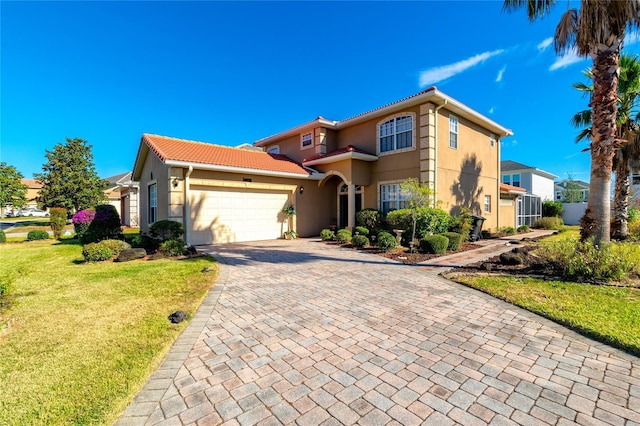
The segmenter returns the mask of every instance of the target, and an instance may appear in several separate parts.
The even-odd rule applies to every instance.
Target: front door
[[[348,186],[345,184],[341,184],[338,189],[339,193],[338,198],[338,219],[339,217],[338,225],[339,229],[346,228],[348,225],[349,216],[348,203]],[[355,190],[356,190],[355,197],[355,213],[359,212],[362,208],[362,188],[360,185],[356,185]]]

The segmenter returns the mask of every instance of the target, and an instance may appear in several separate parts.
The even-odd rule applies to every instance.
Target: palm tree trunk
[[[615,166],[616,177],[614,195],[614,215],[611,232],[612,238],[619,240],[625,240],[628,236],[628,212],[630,193],[630,169],[626,151],[624,148],[619,151],[617,160]]]
[[[600,246],[602,242],[610,242],[610,188],[613,159],[617,148],[616,135],[617,96],[619,62],[619,43],[613,43],[617,48],[612,47],[604,50],[600,49],[593,55],[593,77],[594,89],[590,105],[593,112],[590,187],[589,199],[586,212],[581,221],[581,237],[585,239],[593,236],[595,245]]]

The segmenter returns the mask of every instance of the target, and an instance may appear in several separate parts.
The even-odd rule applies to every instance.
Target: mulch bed
[[[414,253],[409,253],[409,249],[403,247],[387,252],[384,251],[376,247],[372,247],[357,249],[363,252],[377,255],[400,262],[407,265],[411,265],[440,257],[458,253],[483,247],[472,243],[463,243],[458,251],[449,251],[444,254],[434,254],[420,253],[414,250]],[[341,244],[334,242],[327,242],[327,244],[336,245],[346,248],[353,248],[352,244]]]

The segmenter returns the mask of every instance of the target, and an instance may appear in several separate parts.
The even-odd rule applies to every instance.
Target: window
[[[503,175],[503,183],[509,185],[511,184],[511,175]]]
[[[449,118],[449,146],[452,148],[457,149],[458,147],[458,121],[457,117],[450,115]]]
[[[307,148],[312,146],[313,144],[313,136],[311,132],[301,135],[301,148]]]
[[[489,195],[485,195],[484,198],[484,212],[489,213],[491,212],[491,196]]]
[[[632,174],[631,177],[631,185],[640,185],[640,174]]]
[[[148,215],[148,223],[151,224],[155,223],[157,219],[157,184],[154,183],[150,185],[149,184],[148,189],[149,204]]]
[[[388,120],[379,125],[379,152],[381,153],[413,147],[413,117],[410,115],[402,115]]]
[[[270,154],[279,154],[279,146],[275,146],[267,149],[267,153]]]
[[[513,174],[512,177],[512,185],[515,186],[520,187],[521,180],[520,178],[520,174]]]
[[[490,135],[490,146],[493,147],[494,147],[496,140],[496,138],[494,134],[492,132]]]
[[[556,200],[562,200],[562,192],[560,191],[556,191]]]
[[[385,185],[380,185],[380,208],[384,213],[388,213],[390,211],[405,208],[409,205],[407,196],[401,193],[399,184],[387,184]]]

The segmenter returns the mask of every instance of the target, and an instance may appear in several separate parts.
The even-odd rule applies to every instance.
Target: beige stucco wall
[[[500,199],[499,210],[500,208],[500,227],[504,227],[509,226],[515,228],[516,220],[516,201],[514,198],[502,196],[504,197]]]
[[[149,184],[155,181],[157,185],[157,220],[165,220],[169,219],[169,199],[168,195],[169,181],[169,169],[153,152],[149,152],[143,165],[139,181],[139,196],[140,204],[143,208],[140,209],[140,217],[139,226],[142,234],[148,234],[149,230],[148,211],[149,204],[148,193],[148,188]]]

